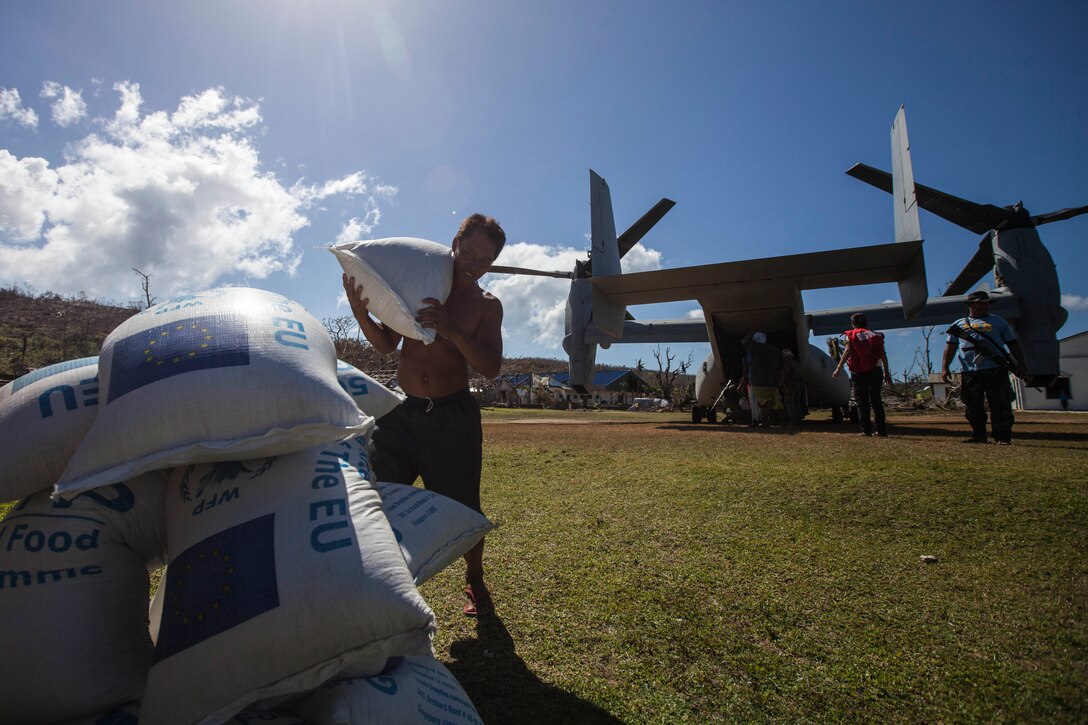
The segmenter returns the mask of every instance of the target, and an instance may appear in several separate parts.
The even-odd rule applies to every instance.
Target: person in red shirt
[[[855,313],[850,317],[853,329],[843,332],[847,339],[844,351],[832,376],[838,378],[844,364],[849,365],[852,392],[857,406],[862,435],[872,436],[873,431],[870,410],[875,418],[877,437],[888,437],[884,407],[881,396],[882,383],[892,384],[884,343],[884,333],[869,330],[865,313]]]

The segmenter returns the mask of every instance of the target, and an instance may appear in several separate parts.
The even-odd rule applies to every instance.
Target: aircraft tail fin
[[[917,242],[922,240],[916,195],[905,116],[905,108],[901,106],[894,120],[891,131],[892,161],[892,188],[896,242]],[[923,249],[919,246],[917,255],[910,265],[906,275],[898,281],[900,296],[906,318],[911,319],[918,315],[927,302],[928,294]]]
[[[621,274],[619,245],[616,232],[609,187],[604,179],[595,172],[590,169],[591,193],[592,273],[594,277],[616,275]],[[624,320],[626,315],[626,307],[594,287],[593,291],[592,312],[593,320],[598,328],[607,335],[617,338],[622,337]]]

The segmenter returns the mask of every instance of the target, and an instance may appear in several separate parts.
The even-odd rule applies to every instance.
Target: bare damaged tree
[[[151,275],[143,273],[140,269],[132,268],[138,275],[142,277],[142,288],[145,296],[146,304],[146,308],[150,308],[154,302],[154,298],[150,295],[149,286],[149,279]]]
[[[671,368],[675,359],[670,348],[666,348],[664,365],[662,360],[660,345],[652,352],[659,368],[655,374],[658,390],[662,398],[671,400],[677,377],[685,374],[694,361],[690,352],[686,361],[680,362],[675,370]]]
[[[936,326],[931,325],[926,327],[921,328],[921,333],[924,340],[924,348],[923,369],[928,381],[928,377],[934,373],[934,367],[932,361],[930,344],[932,335]]]
[[[322,319],[322,324],[333,340],[337,358],[369,374],[380,382],[384,383],[393,376],[397,365],[397,357],[399,353],[395,351],[387,356],[380,353],[368,343],[360,339],[356,320],[349,315]]]
[[[326,330],[329,334],[333,341],[336,352],[338,358],[344,359],[344,355],[347,350],[347,342],[351,339],[350,336],[351,329],[356,325],[354,318],[349,316],[340,316],[329,318],[322,318],[322,323]]]

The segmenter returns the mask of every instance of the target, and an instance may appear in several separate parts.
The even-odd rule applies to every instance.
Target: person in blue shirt
[[[987,443],[986,426],[987,418],[986,405],[989,404],[991,433],[996,444],[1010,445],[1014,418],[1012,410],[1013,392],[1009,377],[1010,371],[1023,379],[1030,379],[1023,352],[1009,323],[1001,317],[988,313],[992,300],[986,291],[976,291],[967,296],[968,315],[958,320],[950,327],[942,362],[942,379],[948,383],[950,379],[950,365],[958,350],[962,377],[960,397],[965,406],[965,416],[971,427],[972,435],[966,443]]]

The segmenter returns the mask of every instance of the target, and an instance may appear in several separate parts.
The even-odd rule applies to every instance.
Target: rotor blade
[[[992,234],[987,234],[981,241],[975,254],[956,278],[945,291],[943,296],[963,295],[969,290],[988,272],[994,268],[994,260],[992,244]]]
[[[520,275],[544,276],[557,278],[574,279],[573,272],[548,271],[544,271],[525,268],[504,266],[491,266],[487,273],[494,273]]]
[[[1032,223],[1037,226],[1043,224],[1072,218],[1088,212],[1088,206],[1083,206],[1072,208],[1066,208],[1056,211],[1032,217]]]
[[[1011,222],[1014,218],[1013,211],[988,204],[978,204],[917,183],[915,187],[917,200],[920,207],[957,225],[979,234],[983,234],[1005,222]],[[859,163],[846,171],[846,174],[892,194],[891,174]]]
[[[619,256],[622,258],[659,220],[674,206],[675,202],[663,197],[660,201],[618,237]]]

